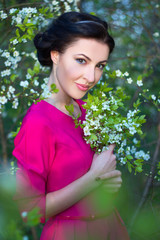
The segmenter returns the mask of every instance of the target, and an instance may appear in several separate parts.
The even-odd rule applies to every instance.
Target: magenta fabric
[[[108,196],[99,189],[92,192],[72,206],[49,220],[45,219],[45,209],[46,193],[52,192],[60,189],[71,183],[86,173],[90,168],[94,153],[83,138],[83,131],[80,127],[76,128],[72,118],[45,101],[41,101],[31,106],[23,120],[21,128],[15,139],[15,147],[12,154],[17,158],[18,169],[16,174],[17,182],[17,188],[15,198],[19,203],[20,211],[28,211],[37,206],[41,215],[41,222],[46,223],[41,234],[41,240],[65,240],[80,239],[87,240],[91,239],[96,240],[102,239],[118,240],[125,240],[129,239],[126,229],[118,213],[111,207],[107,205]],[[85,111],[81,106],[83,102],[80,100],[76,100],[81,109],[81,117],[78,119],[83,121],[85,117]],[[98,219],[84,220],[85,217],[104,214],[108,216]],[[67,215],[71,219],[64,219]],[[102,203],[100,199],[103,199]]]

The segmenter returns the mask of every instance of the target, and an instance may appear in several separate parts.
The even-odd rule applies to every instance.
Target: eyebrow
[[[81,55],[88,59],[90,61],[92,60],[87,56],[84,54],[75,54],[77,55]],[[98,63],[108,62],[107,61],[107,60],[103,60]]]

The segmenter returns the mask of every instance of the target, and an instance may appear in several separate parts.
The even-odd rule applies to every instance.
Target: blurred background
[[[14,86],[19,97],[19,105],[15,110],[12,105],[13,99],[11,98],[4,106],[0,114],[0,222],[0,239],[10,240],[13,239],[31,239],[35,240],[39,238],[42,228],[42,224],[37,224],[36,220],[27,225],[22,220],[12,198],[14,194],[15,186],[15,170],[16,162],[12,155],[14,137],[25,113],[31,102],[26,89],[22,91],[19,83],[24,77],[24,71],[27,75],[28,68],[32,68],[35,61],[34,56],[23,54],[24,51],[30,54],[35,51],[32,40],[35,33],[39,30],[37,26],[41,25],[41,29],[46,26],[44,22],[45,19],[50,19],[62,12],[70,10],[78,10],[82,12],[92,13],[106,20],[109,24],[110,33],[115,40],[116,47],[109,61],[108,67],[111,71],[118,70],[129,73],[129,76],[136,84],[137,80],[142,80],[143,86],[137,87],[133,84],[126,84],[124,79],[116,78],[114,81],[105,75],[103,80],[108,82],[113,87],[124,86],[127,93],[130,97],[129,108],[138,97],[142,98],[141,112],[146,115],[146,122],[143,127],[143,135],[141,148],[145,151],[149,151],[151,157],[149,161],[145,163],[143,172],[139,174],[130,173],[124,168],[120,168],[123,173],[123,185],[117,197],[116,205],[126,225],[132,240],[160,240],[160,234],[160,157],[159,153],[160,145],[160,114],[157,107],[160,102],[158,99],[160,95],[160,8],[160,4],[159,0],[107,0],[51,1],[45,0],[41,1],[35,0],[1,0],[0,5],[1,10],[0,35],[0,50],[1,48],[0,69],[2,73],[8,67],[2,53],[6,49],[10,49],[11,53],[15,46],[21,54],[21,59],[17,60],[17,66],[12,69],[12,77],[1,73],[0,86],[0,96],[3,96],[5,91],[11,86]],[[32,15],[32,20],[38,16],[38,20],[35,20],[35,28],[30,25],[26,26],[27,33],[14,23],[10,9],[22,9],[24,8],[43,9]],[[35,70],[38,75],[34,75],[34,81],[38,80],[43,83],[42,77],[36,78],[40,73],[43,78],[47,77],[49,72],[48,70],[42,68]],[[27,41],[21,40],[16,29],[20,29],[23,33],[23,37]],[[15,36],[19,39],[17,44],[13,44]],[[24,37],[26,33],[31,38]],[[37,91],[41,86],[37,86]],[[7,14],[8,17],[2,14]]]

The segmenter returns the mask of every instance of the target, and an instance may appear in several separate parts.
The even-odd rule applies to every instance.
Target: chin
[[[71,97],[74,99],[79,100],[77,99],[82,99],[87,93],[86,91],[85,93],[81,94],[83,93],[79,94],[75,94]]]

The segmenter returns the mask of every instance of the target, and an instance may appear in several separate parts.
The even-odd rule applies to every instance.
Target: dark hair
[[[39,33],[35,36],[34,41],[35,46],[37,49],[37,53],[39,62],[44,66],[52,66],[52,61],[50,55],[51,50],[54,50],[63,53],[68,46],[79,38],[91,38],[96,39],[105,43],[108,45],[110,51],[108,52],[111,53],[115,45],[113,38],[109,35],[108,30],[108,24],[104,21],[97,17],[90,14],[85,13],[73,12],[67,12],[58,17],[57,19],[53,20],[51,24],[47,30],[43,33]]]

